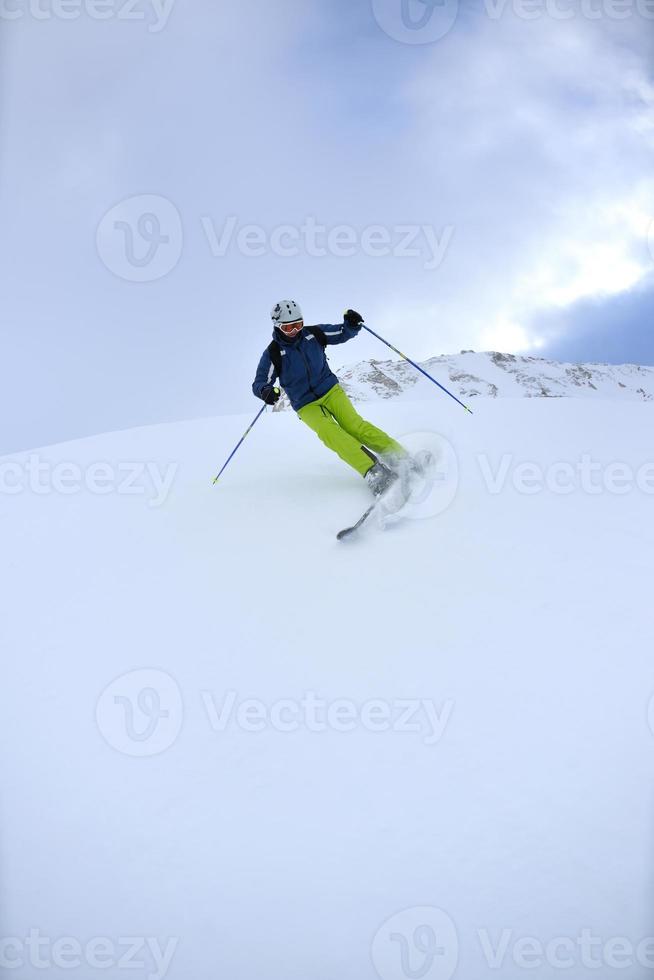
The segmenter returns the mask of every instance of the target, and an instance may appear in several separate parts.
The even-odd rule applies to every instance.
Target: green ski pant
[[[363,450],[363,445],[375,452],[406,456],[406,450],[386,433],[362,418],[357,412],[345,392],[340,385],[335,385],[327,394],[298,410],[298,414],[302,421],[314,431],[325,445],[363,476],[373,465],[370,455]]]

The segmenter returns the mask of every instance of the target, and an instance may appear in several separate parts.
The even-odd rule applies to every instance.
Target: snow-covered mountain
[[[343,546],[334,535],[367,506],[367,487],[289,413],[262,415],[215,488],[212,479],[254,414],[112,433],[0,460],[1,579],[0,792],[0,956],[15,978],[139,980],[510,980],[597,977],[642,980],[652,974],[652,771],[654,743],[651,588],[654,545],[653,405],[630,401],[477,398],[473,417],[442,395],[413,401],[405,397],[370,405],[370,418],[413,448],[429,438],[442,446],[437,491],[400,526]]]
[[[567,364],[536,357],[490,352],[463,351],[459,354],[434,357],[420,363],[424,369],[464,401],[478,397],[524,397],[528,398],[583,397],[617,398],[640,401],[654,401],[654,367],[629,364],[621,365],[587,363],[581,364]],[[328,353],[342,383],[354,401],[367,401],[381,399],[433,397],[433,386],[405,360],[372,360],[339,367],[337,349],[332,348]],[[289,408],[288,401],[284,398],[279,402],[280,411]]]

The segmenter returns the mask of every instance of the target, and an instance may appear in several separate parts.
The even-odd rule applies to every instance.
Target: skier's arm
[[[257,397],[267,402],[265,389],[271,389],[277,379],[277,374],[268,349],[266,349],[263,354],[260,360],[252,387],[253,394]]]
[[[358,335],[361,329],[362,317],[354,311],[348,310],[345,315],[343,324],[333,325],[325,324],[319,326],[325,336],[327,344],[339,344],[344,343]]]

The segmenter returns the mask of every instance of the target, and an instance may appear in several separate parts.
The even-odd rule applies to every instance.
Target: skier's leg
[[[302,421],[312,429],[326,446],[363,476],[370,470],[373,464],[373,459],[363,449],[360,442],[341,427],[323,405],[324,397],[309,404],[298,410],[298,414]]]
[[[374,451],[392,457],[403,458],[408,455],[403,446],[383,431],[361,417],[340,385],[335,385],[323,399],[325,406],[344,430],[352,436],[354,440]]]

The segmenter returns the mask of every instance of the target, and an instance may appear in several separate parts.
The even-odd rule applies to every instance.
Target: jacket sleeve
[[[258,398],[262,398],[262,391],[265,387],[274,383],[277,378],[277,374],[268,350],[266,348],[260,360],[252,387],[253,394]]]
[[[328,345],[342,344],[352,339],[358,335],[361,329],[361,326],[352,327],[344,323],[336,325],[321,324],[320,328],[323,332]]]

